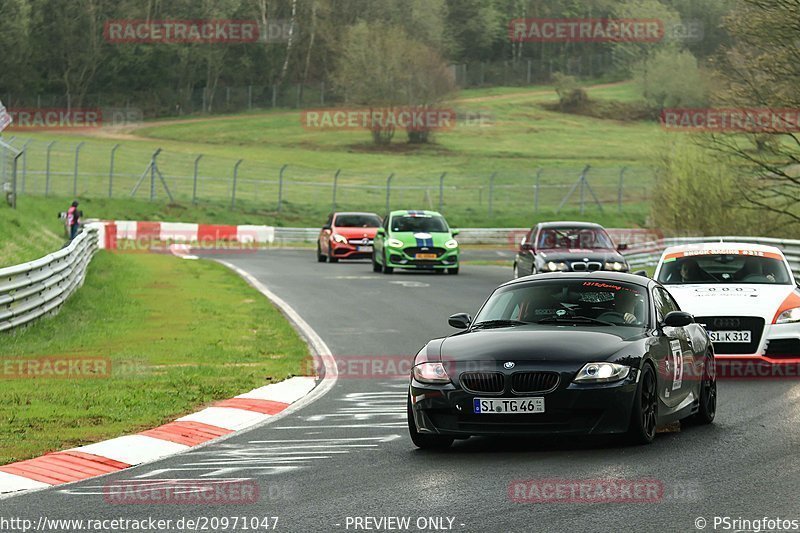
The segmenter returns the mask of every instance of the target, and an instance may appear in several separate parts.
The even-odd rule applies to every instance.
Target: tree
[[[734,41],[720,60],[717,73],[724,86],[713,95],[717,105],[745,110],[779,110],[800,108],[800,93],[797,89],[800,84],[800,28],[797,23],[800,18],[800,0],[767,1],[763,0],[742,0],[726,21],[726,26]],[[739,189],[741,195],[751,208],[756,209],[761,213],[771,212],[794,224],[800,222],[800,139],[797,123],[760,129],[749,134],[721,133],[708,135],[704,140],[709,148],[736,159],[743,177]],[[749,176],[757,176],[757,180],[754,184]]]
[[[349,29],[333,77],[334,82],[339,90],[345,93],[349,102],[369,107],[371,113],[382,107],[380,112],[391,115],[398,106],[415,108],[431,106],[442,101],[453,89],[454,84],[446,65],[438,54],[422,43],[412,40],[400,27],[360,22]],[[390,123],[376,121],[371,124],[372,140],[377,144],[391,143],[396,127]],[[422,127],[409,130],[409,140],[413,142],[427,142],[430,129]]]

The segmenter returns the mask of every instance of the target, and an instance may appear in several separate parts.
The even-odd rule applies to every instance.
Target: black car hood
[[[571,362],[577,363],[608,360],[617,354],[621,358],[642,356],[643,346],[638,346],[646,337],[644,330],[629,327],[537,325],[467,331],[446,338],[441,344],[440,356],[444,360],[467,361],[538,361]]]
[[[576,249],[572,250],[568,249],[543,249],[537,252],[543,261],[573,261],[586,259],[589,261],[596,261],[601,262],[612,261],[625,262],[623,256],[615,250],[609,249],[590,250]]]

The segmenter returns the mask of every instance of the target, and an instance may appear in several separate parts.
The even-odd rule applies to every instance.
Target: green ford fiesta
[[[389,212],[374,239],[372,261],[374,271],[391,274],[395,268],[402,268],[420,270],[433,270],[439,273],[459,274],[459,246],[454,237],[459,232],[450,228],[442,215],[433,211],[403,211]]]

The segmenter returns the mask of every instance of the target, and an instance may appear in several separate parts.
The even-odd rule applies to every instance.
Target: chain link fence
[[[390,209],[415,208],[437,209],[446,212],[455,208],[464,214],[477,213],[492,215],[501,211],[535,213],[541,210],[622,211],[629,205],[647,202],[653,179],[652,170],[645,167],[607,167],[533,168],[524,172],[499,171],[494,173],[452,172],[407,173],[398,167],[379,174],[332,168],[320,169],[291,164],[276,164],[256,160],[227,158],[214,155],[154,150],[135,143],[78,142],[7,137],[6,174],[11,175],[11,160],[16,161],[17,190],[20,194],[62,197],[107,198],[135,198],[157,201],[222,203],[230,208],[251,207],[280,212],[290,206],[316,209],[321,212],[331,209],[360,209],[384,212]]]

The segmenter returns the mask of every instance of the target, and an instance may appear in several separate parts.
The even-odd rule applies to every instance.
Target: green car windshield
[[[396,216],[392,219],[391,226],[391,231],[396,232],[426,232],[430,233],[441,232],[449,232],[446,221],[441,217],[435,216],[404,216]]]

